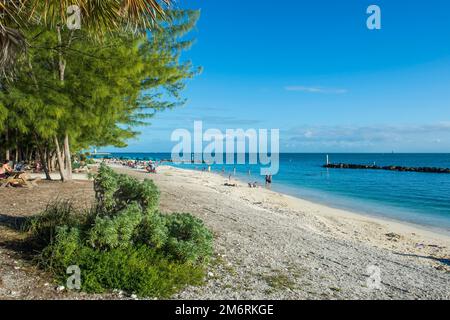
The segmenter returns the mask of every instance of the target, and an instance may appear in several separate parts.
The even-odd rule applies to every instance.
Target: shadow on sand
[[[450,259],[448,258],[438,258],[431,256],[419,255],[415,254],[411,254],[395,253],[395,254],[407,257],[420,258],[427,259],[442,263],[442,264],[450,266]]]
[[[18,254],[20,257],[26,260],[31,260],[36,253],[35,248],[28,239],[25,235],[28,226],[31,219],[31,217],[22,217],[12,216],[4,214],[0,214],[0,228],[3,227],[12,232],[14,236],[3,235],[0,230],[0,248],[3,248],[11,250]]]

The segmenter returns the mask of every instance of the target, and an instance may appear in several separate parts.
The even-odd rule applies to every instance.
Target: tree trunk
[[[5,157],[6,160],[10,160],[10,156],[9,141],[9,137],[8,128],[6,128],[5,133],[5,144],[6,148]]]
[[[47,167],[50,173],[51,172],[52,172],[51,156],[51,152],[50,152],[47,147],[46,152],[46,157]]]
[[[49,172],[46,162],[44,151],[43,151],[41,146],[39,145],[37,145],[37,154],[42,165],[42,167],[44,171],[46,178],[46,180],[52,180],[52,179]]]
[[[68,134],[66,134],[64,140],[64,151],[66,164],[67,180],[70,181],[72,180],[72,166],[70,150],[69,142],[69,138]]]
[[[57,35],[58,41],[59,51],[58,55],[59,59],[58,65],[59,69],[59,76],[61,83],[64,83],[64,78],[66,63],[63,56],[62,49],[62,43],[61,26],[58,25],[57,28]]]
[[[70,149],[69,141],[69,137],[66,132],[64,139],[64,147],[63,154],[64,160],[63,158],[61,162],[65,163],[65,181],[72,181],[72,167]],[[59,62],[58,60],[59,74],[59,79],[62,85],[63,83],[64,85],[65,77],[66,61],[63,54],[62,47],[62,40],[61,27],[59,24],[56,29],[57,29],[57,37],[59,49],[58,54]],[[72,30],[66,47],[69,47],[73,38],[73,30]],[[60,157],[59,145],[58,143],[57,148],[58,157]],[[60,170],[64,172],[64,168],[60,164]],[[57,160],[60,161],[60,159]]]
[[[50,171],[53,172],[55,170],[56,166],[56,162],[57,160],[55,152],[52,152],[51,156],[50,165]]]
[[[14,138],[15,142],[15,163],[16,165],[19,161],[19,155],[20,151],[19,147],[18,138],[19,134],[17,129],[13,130],[15,131],[15,140]]]
[[[56,150],[57,158],[61,180],[63,182],[67,181],[66,173],[64,167],[64,163],[62,157],[62,155],[57,137],[55,135],[54,140],[56,146]]]

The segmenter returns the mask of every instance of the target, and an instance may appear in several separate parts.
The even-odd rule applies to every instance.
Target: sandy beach
[[[328,207],[268,190],[263,187],[251,188],[235,179],[236,187],[224,186],[229,178],[216,173],[194,171],[164,166],[158,168],[158,174],[154,175],[122,168],[115,170],[140,178],[151,177],[161,189],[161,206],[164,211],[190,212],[201,218],[215,232],[215,247],[218,258],[216,264],[211,268],[206,286],[197,288],[189,288],[175,297],[181,299],[424,299],[450,299],[450,236],[410,225],[370,217]],[[379,267],[381,286],[377,289],[367,287],[371,266]]]
[[[161,190],[161,211],[166,212],[189,212],[202,219],[213,232],[215,255],[208,268],[205,284],[199,287],[189,287],[175,295],[173,299],[450,299],[450,236],[398,222],[384,220],[341,210],[274,192],[263,187],[251,188],[235,179],[230,182],[237,186],[225,186],[229,178],[216,173],[194,171],[165,166],[159,166],[157,174],[152,174],[113,165],[114,170],[142,179],[152,178]],[[73,200],[78,207],[88,207],[93,200],[93,183],[79,174],[76,181],[62,185],[58,182],[41,182],[30,197],[29,190],[10,188],[5,191],[5,200],[0,221],[0,271],[2,276],[0,283],[0,298],[92,299],[122,299],[128,297],[115,294],[91,295],[75,292],[57,292],[50,276],[37,269],[31,262],[24,258],[19,245],[11,245],[22,236],[11,228],[18,219],[36,214],[43,209],[48,201],[65,198]],[[373,287],[374,269],[379,271],[379,286]]]

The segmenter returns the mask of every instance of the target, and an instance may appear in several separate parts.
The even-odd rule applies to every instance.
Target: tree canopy
[[[121,147],[126,146],[127,140],[136,136],[135,126],[143,124],[158,111],[184,104],[181,94],[187,80],[199,72],[190,62],[180,60],[181,53],[192,45],[192,41],[184,37],[194,26],[200,14],[196,11],[171,10],[166,12],[171,22],[161,20],[158,28],[143,34],[130,35],[127,30],[119,29],[104,35],[101,40],[93,38],[88,30],[73,30],[61,29],[59,33],[44,26],[24,30],[25,37],[30,40],[26,57],[19,60],[12,80],[3,80],[0,84],[0,147],[7,158],[15,150],[15,157],[22,159],[39,158],[44,164],[45,169],[52,170],[56,165],[52,164],[52,159],[58,158],[58,166],[63,177],[65,169],[71,171],[70,155],[88,147],[112,145]],[[59,145],[63,140],[64,151]],[[64,150],[70,145],[71,151]]]

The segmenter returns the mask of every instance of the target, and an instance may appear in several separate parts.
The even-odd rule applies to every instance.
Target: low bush
[[[197,285],[201,283],[204,273],[203,266],[171,260],[156,250],[145,245],[124,247],[107,250],[103,250],[81,245],[78,229],[61,228],[54,242],[44,250],[41,256],[41,262],[44,267],[54,272],[59,280],[64,283],[67,276],[66,271],[67,266],[76,265],[80,268],[82,289],[87,292],[101,293],[111,289],[119,289],[146,297],[168,297],[186,285]]]
[[[86,217],[76,212],[70,202],[66,201],[58,201],[48,206],[41,214],[32,219],[24,226],[25,230],[31,232],[33,244],[39,246],[45,246],[52,242],[56,236],[58,228],[63,226],[70,227],[76,227],[82,225],[86,218]]]
[[[76,265],[81,269],[82,289],[88,292],[102,292],[112,289],[119,289],[145,296],[167,297],[183,286],[199,284],[203,276],[205,264],[212,253],[212,235],[201,220],[187,213],[163,214],[157,211],[159,192],[152,181],[146,180],[142,182],[130,177],[118,174],[102,165],[95,180],[96,202],[93,210],[80,214],[67,202],[53,204],[47,208],[45,212],[33,219],[29,226],[32,240],[43,248],[39,256],[39,263],[46,269],[51,271],[62,281],[67,278],[66,270],[68,266]]]
[[[88,244],[94,248],[105,249],[124,248],[132,245],[132,237],[137,226],[141,223],[142,217],[142,213],[139,206],[135,203],[134,203],[112,216],[97,216],[92,227],[88,232],[87,239]]]
[[[164,216],[156,212],[145,215],[142,220],[136,231],[135,238],[135,242],[152,247],[158,249],[162,249],[166,244],[169,237],[166,219]]]
[[[166,225],[168,229],[169,238],[165,246],[166,253],[175,259],[182,261],[200,262],[204,259],[212,254],[212,247],[211,245],[213,237],[211,232],[207,230],[201,220],[189,214],[181,213],[177,213],[166,216]]]
[[[112,169],[102,165],[99,170],[99,173],[94,182],[94,186],[98,208],[98,210],[106,214],[114,214],[124,208],[129,204],[136,201],[141,207],[143,211],[153,211],[157,209],[159,202],[159,191],[153,181],[147,179],[142,182],[138,182],[136,179],[126,175],[116,173]]]

